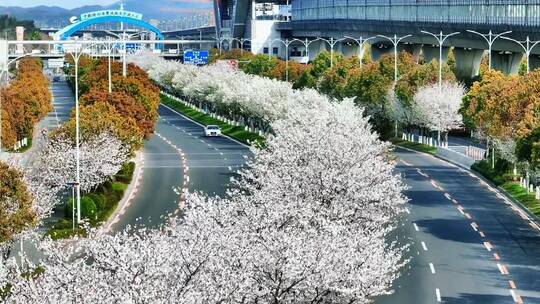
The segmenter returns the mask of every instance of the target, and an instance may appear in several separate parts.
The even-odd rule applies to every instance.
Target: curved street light
[[[529,37],[530,36],[527,36],[525,41],[519,41],[515,39],[507,37],[500,37],[503,39],[515,42],[516,43],[520,46],[522,47],[525,52],[526,56],[526,61],[527,73],[531,72],[530,71],[530,57],[531,53],[534,48],[540,41],[531,41]]]
[[[285,51],[286,71],[285,70],[286,76],[286,81],[288,81],[288,67],[289,53],[288,51],[289,45],[295,41],[294,39],[292,40],[285,39],[285,41],[284,41],[280,39],[275,39],[271,41],[271,45],[275,40],[279,41],[285,45]]]
[[[460,32],[454,32],[446,35],[445,36],[441,30],[439,34],[435,34],[427,31],[422,30],[421,32],[432,36],[436,39],[439,45],[439,90],[442,86],[442,53],[443,45],[446,39],[453,36],[460,34]]]
[[[123,54],[122,59],[123,63],[122,68],[122,73],[123,77],[127,77],[127,65],[126,52],[127,54],[126,45],[126,40],[128,40],[136,36],[140,35],[145,32],[144,31],[131,34],[121,33],[123,34],[117,34],[110,31],[104,31],[109,34],[114,36],[122,40],[123,44]]]
[[[80,128],[79,105],[78,77],[78,66],[79,60],[82,54],[86,53],[84,48],[82,44],[80,44],[82,50],[79,53],[79,47],[80,46],[76,45],[75,50],[75,55],[72,53],[67,53],[73,58],[75,65],[75,107],[76,129],[76,185],[76,193],[77,215],[77,223],[80,223],[81,219],[80,202]],[[95,44],[89,44],[87,47],[94,45]]]
[[[350,36],[344,36],[344,38],[352,40],[356,42],[359,46],[359,60],[360,68],[361,70],[363,66],[363,62],[362,62],[364,54],[364,44],[370,40],[376,38],[376,36],[369,37],[367,38],[363,38],[361,35],[359,38],[355,38]]]
[[[376,35],[379,37],[384,38],[388,40],[393,44],[394,48],[394,86],[397,82],[398,76],[398,67],[397,63],[398,59],[398,45],[400,41],[407,38],[412,36],[411,34],[400,37],[396,37],[398,36],[394,34],[394,36],[393,37],[389,37],[384,35]]]
[[[333,66],[333,57],[334,47],[337,43],[346,39],[348,38],[343,38],[335,39],[332,37],[331,36],[329,40],[322,38],[318,38],[313,41],[315,41],[319,40],[324,41],[328,43],[331,49],[331,69]]]
[[[251,43],[252,39],[246,38],[232,38],[231,41],[237,41],[240,45],[241,54],[243,54],[244,44],[246,41],[250,41]]]
[[[488,67],[490,71],[492,67],[492,57],[491,52],[493,43],[499,38],[502,38],[502,36],[508,34],[512,33],[512,31],[506,31],[499,34],[493,34],[491,30],[490,30],[488,34],[483,34],[479,32],[472,30],[467,30],[467,32],[478,35],[479,36],[483,38],[487,42],[488,46],[488,51],[489,65]]]

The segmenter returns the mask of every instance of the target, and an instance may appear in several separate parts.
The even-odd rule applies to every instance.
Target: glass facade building
[[[365,20],[388,21],[423,22],[458,24],[494,24],[524,26],[540,26],[540,0],[292,0],[292,21],[322,20]]]

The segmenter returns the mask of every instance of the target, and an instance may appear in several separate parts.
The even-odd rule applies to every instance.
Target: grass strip
[[[391,138],[390,141],[392,144],[417,151],[427,153],[434,155],[437,153],[437,149],[438,148],[427,145],[415,142],[412,142],[396,138]]]
[[[511,169],[498,164],[493,169],[489,160],[483,160],[472,165],[471,169],[476,172],[477,172],[485,178],[506,191],[508,194],[525,207],[533,214],[540,217],[540,201],[536,199],[534,193],[527,193],[526,189],[524,188],[516,181],[517,177],[512,174]]]
[[[522,187],[516,182],[507,182],[500,186],[509,194],[523,205],[530,211],[535,215],[540,217],[540,201],[535,198],[534,192],[530,193],[527,193],[526,189]]]

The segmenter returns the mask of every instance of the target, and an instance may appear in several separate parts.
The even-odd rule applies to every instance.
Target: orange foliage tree
[[[48,112],[52,110],[52,96],[49,87],[49,81],[43,73],[41,63],[38,59],[26,58],[19,61],[19,68],[15,80],[6,88],[2,90],[3,104],[3,125],[2,132],[3,144],[8,147],[13,147],[16,141],[26,137],[32,137],[34,124],[44,117]]]
[[[87,65],[92,67],[81,77],[81,81],[86,85],[81,86],[82,102],[86,104],[92,104],[99,101],[104,101],[114,106],[119,113],[135,119],[140,130],[146,138],[153,133],[158,115],[157,111],[160,101],[159,89],[149,78],[146,72],[135,65],[128,64],[127,77],[122,77],[122,64],[119,62],[112,62],[111,66],[112,80],[112,94],[108,93],[108,60],[102,60],[91,65]]]

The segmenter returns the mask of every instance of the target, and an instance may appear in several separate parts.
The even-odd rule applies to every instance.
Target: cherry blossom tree
[[[269,138],[265,150],[255,150],[249,168],[241,172],[241,177],[225,199],[195,193],[187,196],[185,213],[179,218],[174,218],[159,230],[139,230],[134,233],[124,231],[114,235],[94,234],[75,243],[43,241],[39,244],[46,257],[39,264],[46,272],[29,278],[20,275],[25,270],[11,263],[0,277],[0,284],[9,282],[12,287],[8,302],[16,303],[71,302],[103,302],[144,303],[150,301],[157,303],[179,302],[184,303],[302,303],[311,302],[334,303],[371,303],[376,296],[391,292],[391,285],[405,262],[401,254],[405,248],[395,244],[389,236],[406,201],[401,192],[404,187],[399,176],[393,173],[394,166],[388,155],[389,145],[378,140],[362,112],[350,99],[334,105],[323,98],[311,98],[311,91],[296,94],[295,103],[285,117],[277,120],[272,125],[276,135]]]
[[[438,132],[438,140],[440,143],[440,133],[449,131],[462,126],[462,117],[459,112],[465,91],[464,87],[460,84],[449,82],[443,82],[440,88],[437,83],[420,88],[414,97],[415,106],[421,115],[423,125],[430,129]]]
[[[103,132],[80,143],[80,155],[81,189],[84,191],[88,191],[103,183],[120,170],[122,165],[127,161],[129,154],[129,148],[116,137],[109,132]],[[47,141],[44,145],[40,152],[39,161],[44,165],[40,166],[43,170],[40,175],[47,180],[46,184],[53,185],[60,189],[64,189],[68,183],[75,181],[76,167],[76,149],[71,138],[62,134],[58,134]]]
[[[418,112],[418,108],[414,104],[410,104],[405,102],[398,98],[395,92],[394,88],[388,89],[387,98],[388,102],[387,113],[388,117],[395,122],[395,136],[397,136],[398,124],[410,129],[411,126],[422,124],[420,123],[425,120],[422,117],[422,113]]]
[[[252,287],[246,296],[252,302],[294,303],[299,302],[329,302],[333,303],[370,302],[374,297],[388,292],[401,264],[401,247],[386,244],[385,240],[405,202],[401,192],[403,185],[399,177],[392,174],[393,166],[389,161],[388,145],[378,140],[361,109],[356,107],[350,98],[337,105],[321,100],[295,107],[286,119],[276,121],[273,126],[276,135],[268,140],[266,149],[254,151],[254,162],[249,164],[250,169],[242,172],[242,178],[237,184],[237,190],[232,190],[232,197],[239,201],[236,214],[246,215],[235,220],[246,228],[240,235],[243,241],[252,237],[252,241],[236,242],[249,244],[252,252],[236,256],[248,278],[256,278],[249,283]]]
[[[186,208],[180,218],[173,218],[160,229],[150,230],[123,231],[114,235],[91,233],[89,237],[76,241],[53,242],[48,239],[37,241],[45,257],[36,265],[27,260],[25,269],[11,261],[0,275],[0,287],[9,283],[11,287],[7,302],[14,303],[76,302],[167,303],[171,302],[192,303],[372,303],[377,296],[390,293],[392,283],[407,260],[401,254],[407,249],[390,236],[406,201],[402,193],[404,186],[399,176],[393,173],[394,165],[389,154],[389,145],[378,140],[361,108],[356,107],[350,98],[335,104],[314,90],[296,91],[288,84],[231,70],[219,65],[192,69],[173,62],[169,67],[159,65],[160,59],[150,55],[132,58],[146,68],[157,82],[169,83],[185,97],[196,99],[212,106],[227,108],[231,115],[244,115],[259,125],[268,124],[272,131],[264,149],[253,148],[253,156],[226,198],[210,197],[196,193],[187,195]],[[106,140],[83,144],[83,159],[92,153],[101,162],[83,161],[88,176],[83,178],[88,186],[111,172],[122,155],[119,149],[104,146],[117,146],[109,134]],[[60,186],[71,180],[71,164],[62,162],[61,158],[73,159],[72,144],[64,138],[48,143],[43,159],[48,165],[49,184]],[[38,275],[26,275],[38,265],[46,270]],[[186,71],[191,82],[182,80],[180,74]]]

